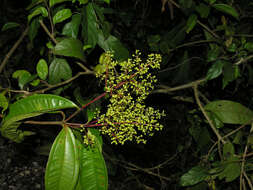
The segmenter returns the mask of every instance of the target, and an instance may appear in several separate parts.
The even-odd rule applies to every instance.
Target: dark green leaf
[[[229,62],[225,62],[223,70],[223,81],[222,88],[224,89],[228,84],[229,83],[235,80],[235,79],[239,77],[238,74],[236,77],[235,72],[236,66],[235,66],[231,63]]]
[[[208,51],[207,60],[209,62],[215,61],[217,59],[221,52],[221,47],[217,45],[211,47],[214,47],[212,49]]]
[[[7,22],[9,23],[4,24],[1,30],[2,32],[12,28],[18,27],[21,25],[19,23],[13,22]]]
[[[186,28],[186,33],[189,33],[195,26],[197,22],[198,17],[197,16],[196,14],[192,14],[188,19],[187,21]]]
[[[74,14],[72,17],[72,18],[71,22],[70,22],[66,24],[65,25],[62,31],[62,34],[68,36],[68,37],[77,38],[79,30],[79,28],[81,20],[81,15],[79,14]]]
[[[244,46],[244,48],[248,50],[249,52],[253,52],[253,42],[247,42]]]
[[[45,80],[47,78],[48,72],[48,67],[47,63],[44,59],[40,59],[36,67],[37,73],[39,77],[43,80]]]
[[[233,144],[229,142],[228,141],[225,145],[224,143],[223,150],[223,154],[224,158],[226,158],[232,155],[234,155],[235,152]]]
[[[38,17],[34,19],[30,22],[30,25],[28,35],[31,42],[33,42],[33,41],[36,36],[38,32],[38,30],[40,26],[39,22],[39,18]]]
[[[51,7],[59,3],[61,3],[67,1],[73,1],[71,0],[49,0],[49,6]]]
[[[37,5],[42,4],[40,3],[44,3],[44,0],[33,0],[30,5],[26,7],[26,10],[29,10]]]
[[[199,13],[201,18],[207,18],[210,12],[210,7],[202,3],[201,3],[197,6],[196,7],[196,11]]]
[[[180,178],[180,185],[183,186],[189,186],[194,185],[204,180],[208,177],[209,177],[209,175],[205,168],[204,168],[200,166],[195,166]]]
[[[55,58],[50,65],[49,70],[49,83],[52,84],[56,84],[62,81],[62,80],[66,80],[72,77],[72,71],[69,65],[65,59],[63,59]]]
[[[223,171],[219,174],[219,178],[221,181],[224,177],[226,182],[230,182],[234,180],[238,177],[239,177],[241,172],[240,161],[238,157],[232,156],[228,158],[227,161],[223,162],[224,167],[225,167]]]
[[[231,6],[227,4],[214,4],[213,7],[219,11],[223,12],[224,13],[228,14],[232,16],[238,20],[239,20],[239,15],[237,11]]]
[[[83,47],[83,45],[80,40],[72,38],[66,38],[64,39],[58,43],[56,45],[53,50],[53,53],[57,55],[60,55],[65,56],[78,58],[82,60],[83,61],[85,61],[85,57],[82,49]]]
[[[45,177],[45,190],[74,190],[78,180],[79,172],[79,151],[77,145],[76,140],[70,128],[64,127],[58,135],[55,140],[52,146],[49,157],[46,170]]]
[[[239,103],[227,100],[217,100],[219,101],[214,101],[207,104],[205,107],[206,110],[215,113],[223,123],[232,124],[244,124],[250,121],[253,117],[253,113],[251,110],[244,106]]]
[[[222,74],[223,67],[224,65],[224,61],[219,60],[214,63],[212,65],[209,69],[207,73],[206,80],[210,80],[216,78]]]
[[[47,8],[45,8],[41,6],[41,7],[36,8],[32,13],[28,15],[28,22],[30,22],[32,18],[36,17],[34,16],[42,15],[44,17],[48,17],[48,13],[46,9]]]
[[[56,24],[62,22],[67,19],[71,17],[72,15],[72,13],[70,9],[63,9],[59,11],[54,15],[53,19],[53,23]]]

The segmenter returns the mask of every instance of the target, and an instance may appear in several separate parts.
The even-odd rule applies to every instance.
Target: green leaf
[[[237,67],[233,65],[233,64],[229,62],[225,62],[223,70],[223,81],[222,88],[224,89],[229,83],[233,81],[239,77],[240,76],[236,74],[236,71]]]
[[[183,186],[189,186],[194,185],[204,180],[208,177],[209,177],[209,175],[205,168],[204,168],[200,166],[195,166],[180,178],[180,185]]]
[[[253,113],[251,110],[244,106],[239,103],[227,100],[217,100],[219,101],[215,101],[208,103],[205,107],[204,106],[205,110],[215,113],[223,123],[230,124],[244,124],[250,121],[253,117]]]
[[[29,10],[37,5],[42,4],[40,3],[44,3],[44,0],[32,0],[31,4],[25,8],[27,9],[25,10]]]
[[[36,79],[31,82],[30,83],[31,85],[35,87],[39,85],[40,81],[40,79]]]
[[[0,93],[0,108],[2,108],[2,113],[7,109],[9,104],[7,99],[4,94],[6,94],[4,92],[2,93]]]
[[[78,0],[80,5],[85,4],[86,4],[90,1],[88,0]]]
[[[80,158],[81,161],[80,166],[80,181],[82,189],[89,190],[107,190],[108,186],[108,179],[106,166],[102,153],[100,149],[100,145],[98,144],[96,139],[95,144],[94,144],[90,146],[85,146],[83,143],[82,146]]]
[[[71,17],[72,15],[72,13],[70,9],[63,9],[59,11],[54,15],[53,19],[53,23],[56,24],[62,22],[67,19]]]
[[[54,95],[46,94],[38,94],[40,95],[35,95],[29,96],[23,99],[19,100],[14,103],[10,105],[9,113],[8,114],[3,120],[1,124],[2,124],[0,130],[3,136],[8,138],[16,142],[19,142],[23,140],[23,136],[19,136],[22,135],[21,131],[16,130],[20,123],[16,122],[27,118],[38,116],[44,113],[67,108],[77,108],[78,106],[71,101],[62,97]]]
[[[223,149],[223,154],[224,158],[231,157],[229,156],[234,155],[235,152],[233,144],[230,142],[226,142],[228,143],[224,144]]]
[[[68,23],[63,27],[62,34],[68,36],[68,37],[77,38],[79,30],[79,28],[81,20],[81,15],[79,14],[74,14],[72,17],[72,18],[71,22]]]
[[[244,48],[248,50],[249,52],[253,52],[253,42],[246,42],[248,43],[244,44]]]
[[[23,89],[25,85],[31,81],[32,80],[32,76],[28,71],[24,70],[18,70],[14,72],[12,76],[14,78],[18,79],[18,81],[20,89]]]
[[[49,83],[52,84],[56,84],[62,81],[62,80],[66,80],[72,77],[72,72],[71,68],[65,59],[63,59],[55,58],[51,63],[49,67]]]
[[[5,23],[2,28],[1,30],[2,32],[12,28],[18,27],[21,25],[19,23],[13,22],[7,22],[9,23]]]
[[[64,127],[58,135],[55,140],[53,144],[50,152],[45,175],[45,190],[74,190],[78,180],[79,170],[79,151],[77,145],[78,145],[74,136],[74,135],[69,127]]]
[[[239,177],[241,172],[240,161],[238,157],[232,156],[230,157],[226,160],[226,161],[222,163],[224,166],[224,170],[219,174],[219,178],[220,180],[224,178],[226,182],[230,182],[234,180],[238,177]]]
[[[113,52],[114,56],[115,59],[121,61],[125,60],[129,57],[129,53],[128,51],[123,45],[116,37],[111,35],[110,35],[106,40],[100,30],[99,40],[98,43],[101,48],[105,50],[103,51],[109,51]]]
[[[104,0],[105,3],[110,4],[110,0]]]
[[[28,15],[28,24],[31,20],[31,19],[35,17],[35,16],[42,15],[44,17],[48,17],[48,13],[47,9],[41,6],[37,8],[32,12],[32,13]]]
[[[73,1],[71,0],[49,0],[49,6],[51,7],[59,3],[61,3],[67,1]]]
[[[202,3],[201,3],[197,6],[195,7],[197,8],[195,8],[198,13],[199,13],[201,18],[207,18],[210,12],[210,7]]]
[[[38,30],[40,26],[39,21],[39,17],[38,17],[34,19],[30,22],[30,25],[28,35],[31,42],[33,42],[33,41],[36,36],[38,32]]]
[[[220,60],[219,60],[214,63],[212,65],[208,70],[206,78],[206,80],[210,80],[216,78],[222,74],[222,70],[225,62]]]
[[[224,13],[228,14],[232,16],[238,20],[239,20],[239,15],[237,11],[231,6],[226,4],[214,4],[213,7],[219,11],[220,11]]]
[[[82,49],[83,47],[83,45],[80,40],[72,38],[66,38],[64,39],[58,43],[56,45],[53,50],[53,53],[57,55],[60,55],[69,57],[73,57],[81,59],[83,61],[85,61],[85,57]]]
[[[37,73],[39,77],[43,80],[45,80],[47,78],[48,72],[48,67],[47,63],[44,59],[40,59],[36,67]]]
[[[213,45],[215,46],[212,46],[212,49],[208,51],[207,60],[207,62],[211,62],[217,60],[217,59],[221,52],[221,47],[217,45]]]
[[[85,8],[85,15],[84,17],[85,19],[83,23],[83,28],[82,35],[84,39],[84,44],[87,45],[91,45],[93,49],[95,47],[98,41],[98,37],[99,25],[98,21],[94,7],[94,5],[93,3],[89,3]]]
[[[188,19],[187,21],[186,28],[186,33],[189,33],[195,26],[197,22],[198,17],[197,16],[196,14],[192,14]]]

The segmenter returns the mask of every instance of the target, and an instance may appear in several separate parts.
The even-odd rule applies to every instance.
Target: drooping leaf
[[[59,3],[61,3],[67,1],[73,1],[71,0],[49,0],[49,6],[51,7]]]
[[[67,108],[77,108],[78,106],[71,101],[65,98],[59,96],[47,94],[38,94],[40,95],[35,95],[29,96],[23,99],[19,100],[12,104],[10,106],[9,112],[7,116],[2,121],[0,130],[2,135],[16,142],[19,142],[23,140],[23,136],[19,137],[21,132],[22,131],[16,130],[20,123],[16,122],[27,118],[38,116],[44,113]]]
[[[36,17],[34,16],[42,15],[44,17],[48,17],[48,12],[46,8],[41,6],[37,8],[32,12],[32,13],[28,15],[28,22],[30,22],[32,18]]]
[[[237,11],[231,6],[227,4],[214,4],[213,7],[219,11],[223,12],[224,13],[228,14],[232,16],[238,20],[239,20],[239,15]]]
[[[67,19],[71,17],[72,15],[72,13],[70,9],[63,9],[59,11],[54,15],[53,19],[53,23],[56,24],[62,22]]]
[[[15,28],[20,26],[20,24],[15,22],[7,22],[9,23],[5,23],[2,28],[1,30],[2,32],[12,28]]]
[[[45,80],[47,78],[48,72],[48,67],[47,63],[44,59],[40,59],[36,67],[37,73],[39,77],[43,80]]]
[[[194,185],[204,180],[208,177],[209,177],[209,175],[205,168],[204,168],[200,166],[196,166],[194,167],[186,173],[180,178],[180,185],[183,186],[189,186]]]
[[[222,74],[222,70],[225,62],[221,60],[219,60],[214,63],[212,65],[209,69],[207,73],[206,80],[211,80],[215,78],[216,78]]]
[[[60,82],[62,81],[60,80],[66,80],[72,77],[72,72],[71,68],[65,59],[55,58],[51,63],[49,67],[49,83],[52,84],[56,84]]]
[[[78,180],[79,170],[79,153],[75,137],[72,131],[69,127],[64,127],[58,135],[55,140],[53,144],[50,152],[45,175],[45,190],[74,190]]]
[[[85,61],[85,57],[82,49],[83,47],[83,45],[80,40],[72,38],[66,38],[64,39],[58,43],[56,45],[53,50],[53,53],[57,55],[67,56],[69,57],[73,57],[83,60],[81,61]]]
[[[72,17],[72,18],[71,22],[68,23],[63,27],[62,34],[68,36],[68,37],[77,38],[79,30],[79,28],[81,20],[81,15],[79,14],[74,14]]]
[[[215,101],[208,103],[205,107],[204,106],[205,110],[215,113],[220,120],[224,123],[231,124],[244,124],[248,122],[252,119],[253,119],[253,111],[244,106],[239,103],[227,100],[217,100],[219,101]]]
[[[189,33],[195,26],[197,22],[198,17],[197,16],[196,14],[192,14],[188,19],[187,21],[186,28],[186,33]]]
[[[89,190],[107,190],[108,186],[108,180],[107,171],[104,159],[102,153],[100,149],[100,146],[96,139],[95,143],[89,146],[85,146],[83,143],[82,146],[80,158],[81,159],[80,166],[80,181],[82,189]],[[95,139],[97,138],[94,135]]]

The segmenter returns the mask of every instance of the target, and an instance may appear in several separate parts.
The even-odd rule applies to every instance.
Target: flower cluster
[[[166,114],[160,112],[151,107],[147,107],[144,103],[145,100],[154,87],[154,83],[157,81],[156,77],[151,74],[152,69],[160,69],[161,56],[158,54],[150,54],[145,62],[140,59],[141,53],[137,50],[132,59],[128,59],[127,61],[120,62],[113,60],[113,57],[112,53],[108,52],[104,54],[100,64],[104,64],[105,68],[96,73],[98,77],[105,81],[105,90],[110,96],[110,103],[107,108],[107,112],[104,114],[99,114],[98,117],[99,118],[98,123],[103,124],[100,130],[102,134],[108,135],[111,139],[112,143],[118,144],[124,144],[125,142],[134,140],[138,143],[146,143],[145,136],[152,136],[155,131],[161,130],[163,126],[157,121]]]

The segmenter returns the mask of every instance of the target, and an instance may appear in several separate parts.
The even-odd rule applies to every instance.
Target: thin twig
[[[42,20],[39,20],[39,22],[42,27],[47,34],[56,45],[58,43],[56,39],[54,37],[49,31],[45,24],[44,24]]]
[[[243,174],[246,179],[251,190],[253,190],[253,186],[251,181],[247,175],[245,171]]]
[[[0,73],[2,72],[4,68],[7,63],[7,62],[17,48],[23,40],[26,35],[28,34],[29,29],[28,25],[25,30],[17,41],[14,45],[6,55],[0,66]]]
[[[233,64],[235,65],[239,65],[248,61],[253,58],[253,55],[250,55],[244,58],[240,58],[240,60]]]

